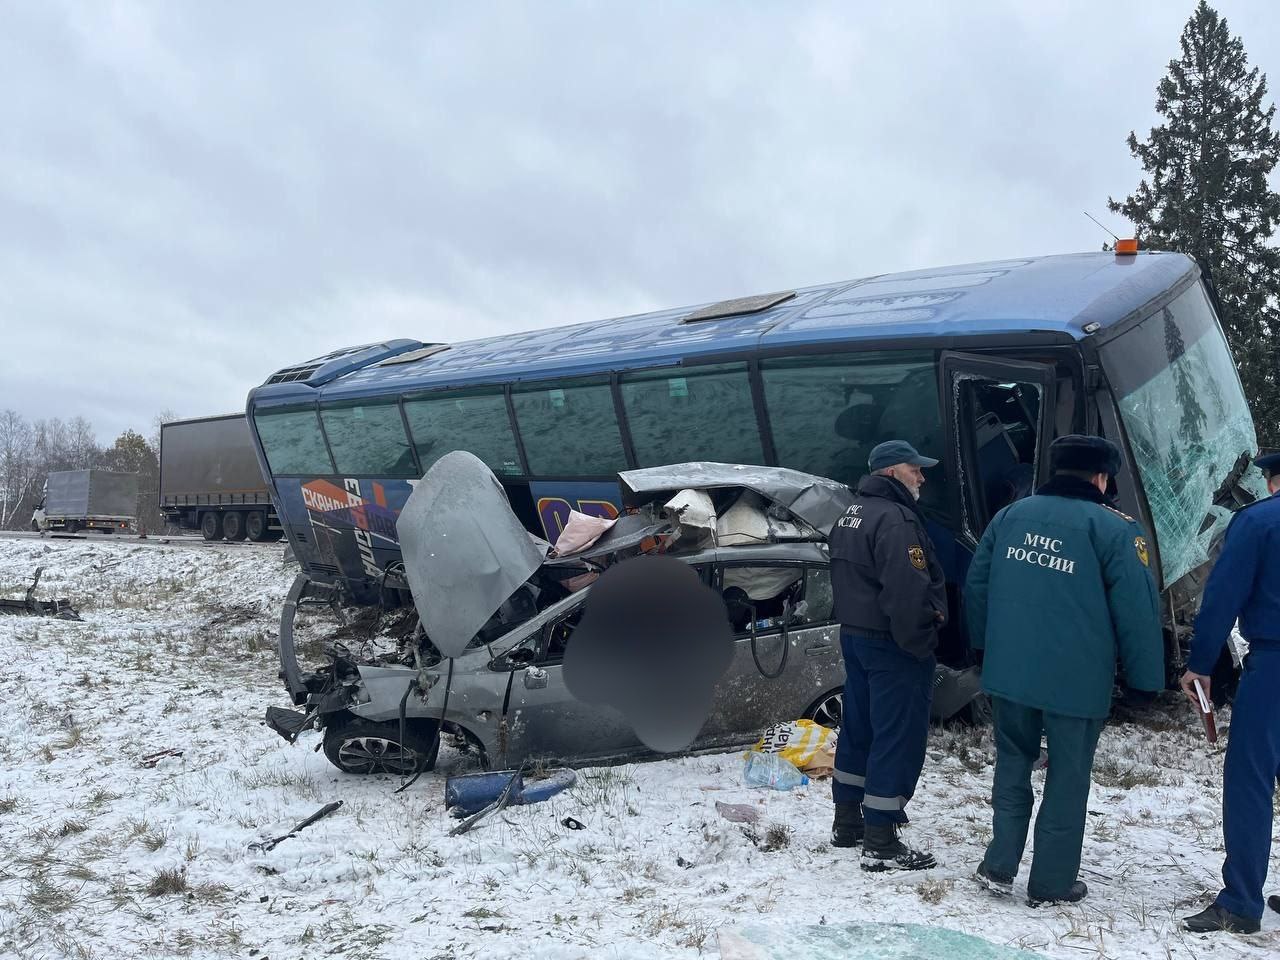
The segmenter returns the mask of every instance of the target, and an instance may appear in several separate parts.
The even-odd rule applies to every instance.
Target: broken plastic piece
[[[460,818],[475,814],[496,802],[511,787],[508,805],[526,805],[543,801],[573,785],[576,781],[576,773],[570,768],[560,768],[550,772],[546,777],[525,782],[522,771],[502,771],[451,776],[445,781],[445,806],[453,817]]]

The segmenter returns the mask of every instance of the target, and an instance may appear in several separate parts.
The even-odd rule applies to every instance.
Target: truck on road
[[[243,413],[168,422],[161,425],[159,509],[166,522],[188,529],[200,530],[205,540],[258,541],[278,540],[283,535],[268,486],[262,474]]]
[[[134,528],[137,515],[138,479],[136,475],[99,469],[82,469],[50,473],[46,481],[44,494],[33,515],[32,526],[41,532],[52,531],[75,533],[81,530],[95,530],[105,533],[126,532]]]

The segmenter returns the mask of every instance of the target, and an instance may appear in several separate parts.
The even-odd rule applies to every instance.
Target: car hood
[[[415,486],[396,522],[406,575],[423,628],[434,645],[447,657],[458,657],[487,621],[543,563],[550,545],[527,532],[513,513],[501,484],[482,461],[466,451],[454,451],[439,459]]]
[[[627,471],[619,474],[625,506],[638,507],[666,495],[689,489],[743,488],[781,506],[825,536],[853,502],[853,494],[848,487],[829,479],[786,468],[709,462],[690,462],[680,464]]]

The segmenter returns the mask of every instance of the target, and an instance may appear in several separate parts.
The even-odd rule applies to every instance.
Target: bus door
[[[990,519],[1004,506],[1031,493],[1048,478],[1048,446],[1053,438],[1053,416],[1056,409],[1055,370],[1052,364],[999,359],[944,350],[941,363],[942,389],[950,435],[949,452],[960,501],[964,538],[975,546]]]

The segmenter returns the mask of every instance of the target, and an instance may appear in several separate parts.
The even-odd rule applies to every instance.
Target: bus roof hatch
[[[703,307],[686,316],[681,322],[690,323],[761,312],[796,297],[796,291],[792,290],[726,300]]]

